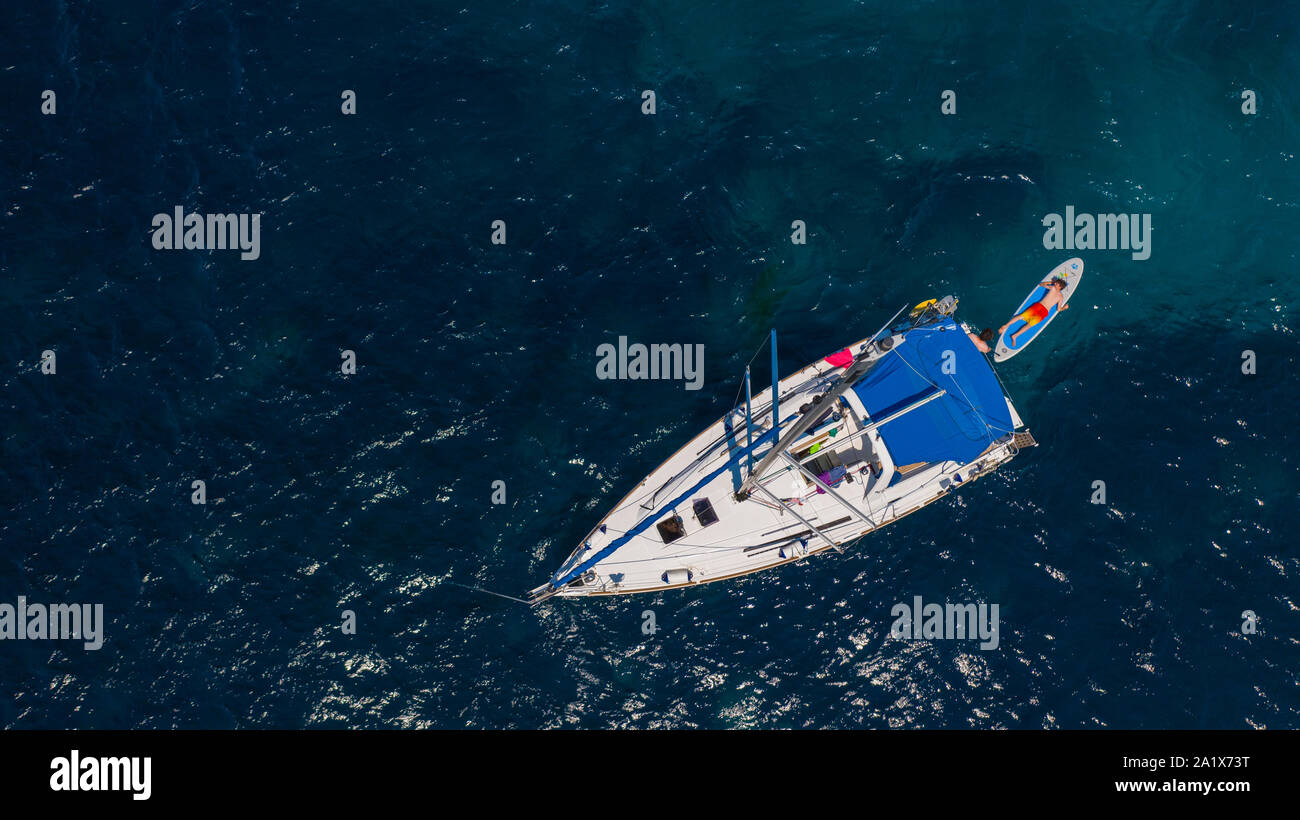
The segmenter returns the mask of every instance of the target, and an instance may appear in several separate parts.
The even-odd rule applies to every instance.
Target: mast
[[[815,534],[824,541],[832,548],[840,551],[840,547],[815,525],[811,522],[803,517],[795,510],[780,499],[765,487],[761,485],[756,485],[756,489],[758,490],[770,500],[789,512],[795,518],[807,527]]]
[[[869,350],[865,350],[845,371],[828,393],[814,399],[815,406],[805,413],[783,436],[774,422],[774,430],[778,437],[777,443],[743,481],[735,496],[739,500],[745,500],[764,472],[801,436],[814,426],[823,415],[819,410],[833,406],[840,396],[869,370],[874,361]],[[776,335],[773,329],[772,334],[773,362],[773,401],[774,421],[779,395],[779,383],[776,371]],[[871,337],[873,342],[906,308],[906,304],[878,332]]]
[[[828,393],[814,399],[815,405],[781,436],[776,444],[750,473],[742,483],[735,496],[742,501],[756,485],[759,478],[795,441],[815,425],[824,415],[820,410],[833,405],[869,367],[871,363],[865,355],[859,360],[855,361]]]
[[[783,453],[784,459],[792,466],[804,475],[824,492],[867,524],[870,528],[874,528],[878,525],[865,513],[845,499],[831,487],[787,453]],[[764,489],[761,484],[755,486]]]
[[[751,473],[753,469],[753,465],[752,444],[753,444],[752,407],[750,368],[747,365],[745,375],[746,407],[746,423],[747,447],[750,451],[748,458],[748,468]]]
[[[777,331],[773,328],[770,333],[770,340],[772,387],[772,428],[775,433],[775,437],[780,437],[779,398],[779,374],[777,352]]]

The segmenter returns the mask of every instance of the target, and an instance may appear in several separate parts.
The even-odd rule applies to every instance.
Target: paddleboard
[[[1017,319],[1010,324],[999,339],[994,351],[993,360],[998,363],[1011,358],[1031,344],[1055,318],[1060,311],[1060,306],[1053,306],[1048,316],[1021,334],[1013,345],[1011,336],[1025,326],[1025,321]],[[1084,267],[1083,259],[1073,258],[1058,265],[1047,278],[1039,281],[1050,281],[1054,279],[1064,279],[1067,283],[1063,293],[1062,303],[1067,303],[1081,279]],[[1032,304],[1041,300],[1047,294],[1047,288],[1039,284],[1030,293],[1012,315],[1018,315]]]

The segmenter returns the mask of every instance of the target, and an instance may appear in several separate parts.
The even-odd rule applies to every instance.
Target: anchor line
[[[477,591],[514,601],[532,606],[527,600],[475,586],[467,585],[452,581],[447,581],[447,583],[470,590]]]

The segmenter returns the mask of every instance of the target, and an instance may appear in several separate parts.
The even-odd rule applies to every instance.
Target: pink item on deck
[[[853,362],[854,358],[849,349],[847,348],[824,358],[825,361],[835,367],[847,367]]]

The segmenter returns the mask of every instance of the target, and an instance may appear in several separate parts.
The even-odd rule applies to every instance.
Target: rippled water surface
[[[0,641],[0,725],[11,727],[1300,727],[1297,627],[1297,227],[1297,12],[1287,4],[1163,3],[1107,8],[1051,2],[974,3],[272,3],[21,3],[2,28],[0,359],[0,600],[103,602],[107,643],[95,653],[70,643]],[[997,473],[837,555],[728,583],[645,597],[526,607],[453,584],[519,594],[541,582],[599,517],[649,471],[728,407],[750,354],[775,326],[787,372],[873,330],[901,305],[953,292],[963,319],[996,326],[1067,252],[1043,249],[1041,218],[1071,205],[1081,212],[1152,214],[1152,257],[1084,250],[1088,271],[1066,315],[999,372],[1040,444]],[[193,212],[262,212],[261,257],[151,249],[150,219],[179,205]],[[596,346],[617,338],[706,345],[704,387],[595,379]],[[913,598],[999,603],[1001,643],[889,641],[890,607]],[[339,374],[342,349],[358,352],[358,375]],[[942,90],[957,91],[957,116],[939,115]],[[44,88],[57,90],[57,115],[39,115]],[[43,349],[57,351],[57,375],[38,373]],[[792,220],[806,220],[809,244],[789,243]],[[190,504],[192,480],[207,481],[208,505]],[[357,92],[357,115],[339,113],[343,89]],[[488,242],[495,219],[508,223],[507,245]],[[508,504],[489,504],[493,481],[506,481]],[[657,114],[641,115],[642,90],[656,90]],[[1242,611],[1259,615],[1258,634],[1241,635]],[[1257,92],[1258,114],[1242,114],[1242,89]],[[358,634],[341,634],[342,611],[357,613]],[[1089,504],[1095,480],[1106,481],[1107,505]],[[1242,374],[1242,351],[1255,351],[1258,373]],[[654,610],[659,633],[641,633],[643,611]]]

